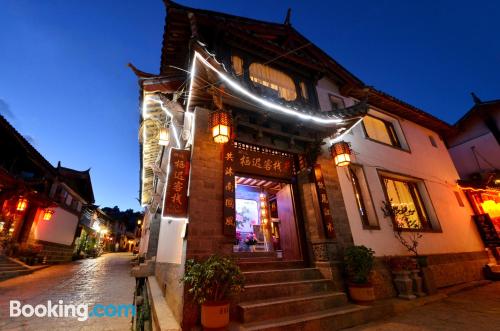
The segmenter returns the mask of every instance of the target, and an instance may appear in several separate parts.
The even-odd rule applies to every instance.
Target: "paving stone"
[[[500,330],[500,282],[496,282],[482,287],[476,288],[455,294],[441,301],[416,308],[411,311],[379,321],[359,326],[347,330],[354,331],[378,331],[401,330],[406,331],[427,330]]]
[[[0,330],[7,330],[129,330],[131,326],[131,317],[112,317],[90,318],[86,321],[79,321],[75,318],[40,318],[36,317],[28,318],[23,317],[15,318],[9,317],[9,300],[20,300],[22,304],[29,304],[34,306],[41,303],[45,305],[49,299],[55,305],[59,300],[63,300],[65,304],[90,304],[89,308],[98,303],[105,305],[112,304],[132,304],[135,279],[130,276],[130,261],[133,256],[129,253],[110,253],[95,259],[87,259],[61,265],[55,265],[32,274],[19,277],[0,282]]]

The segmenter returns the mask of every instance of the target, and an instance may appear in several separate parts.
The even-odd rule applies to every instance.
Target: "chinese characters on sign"
[[[320,165],[318,163],[314,168],[315,181],[318,195],[319,204],[325,228],[326,234],[328,238],[335,238],[335,233],[333,225],[333,218],[331,214],[326,188],[323,177]]]
[[[289,156],[269,154],[246,150],[235,149],[234,160],[234,166],[236,170],[246,173],[279,178],[291,178],[293,175],[293,158]]]
[[[166,191],[163,209],[163,217],[171,217],[182,218],[187,217],[187,207],[188,201],[187,194],[189,174],[190,158],[190,151],[177,149],[172,148],[170,153],[168,181]]]
[[[231,142],[224,145],[223,160],[223,196],[224,200],[223,213],[223,231],[224,235],[235,236],[236,229],[235,216],[235,172],[234,174],[235,163],[234,144]]]

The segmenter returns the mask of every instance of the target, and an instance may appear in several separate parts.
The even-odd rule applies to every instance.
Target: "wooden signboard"
[[[293,158],[290,154],[274,151],[274,153],[266,153],[256,150],[252,150],[250,145],[249,148],[244,149],[234,148],[234,168],[236,172],[242,172],[242,173],[279,178],[290,179],[293,175]]]
[[[224,201],[223,212],[223,234],[229,236],[235,236],[236,232],[235,211],[235,152],[234,143],[231,141],[224,145],[223,162],[223,197]]]
[[[186,218],[188,215],[187,206],[188,208],[188,199],[187,195],[191,152],[187,150],[176,149],[172,148],[170,152],[169,165],[169,171],[167,179],[167,185],[163,209],[163,217],[180,218]]]
[[[333,217],[332,217],[328,198],[325,184],[320,165],[316,164],[314,167],[314,171],[315,181],[318,197],[319,204],[320,208],[326,235],[329,238],[335,238],[335,233],[333,223]]]

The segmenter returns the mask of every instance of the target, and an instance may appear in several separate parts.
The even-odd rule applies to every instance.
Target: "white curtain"
[[[280,97],[288,101],[292,101],[296,99],[297,94],[294,82],[290,77],[282,72],[265,65],[258,63],[252,63],[249,68],[250,78],[254,82],[272,89],[278,91]]]

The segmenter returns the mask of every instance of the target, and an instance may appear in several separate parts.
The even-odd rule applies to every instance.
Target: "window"
[[[396,226],[401,229],[431,229],[429,219],[422,200],[422,196],[419,191],[418,182],[407,180],[384,177],[382,178],[385,188],[386,195],[393,210],[393,220]]]
[[[360,214],[361,220],[364,227],[374,228],[379,226],[378,223],[369,191],[364,174],[362,166],[354,164],[351,164],[348,169],[349,169],[349,177],[351,181],[355,198],[356,206]]]
[[[437,144],[433,136],[429,136],[429,139],[432,146],[437,148]]]
[[[232,56],[231,59],[233,69],[234,73],[238,76],[241,76],[243,73],[243,63],[242,59],[238,56]]]
[[[301,93],[304,100],[308,100],[308,95],[307,88],[306,84],[302,81],[303,82],[300,82]]]
[[[250,79],[255,83],[259,84],[276,91],[280,97],[288,101],[292,101],[297,98],[297,94],[294,81],[290,77],[284,73],[280,71],[259,63],[252,63],[249,68]]]
[[[396,134],[396,132],[392,123],[388,121],[375,117],[368,115],[363,118],[363,124],[365,132],[368,138],[369,138],[382,143],[397,147],[401,147],[400,143]]]
[[[345,108],[345,104],[343,98],[340,97],[335,95],[329,94],[329,98],[331,106],[331,110],[334,110],[341,109]]]

